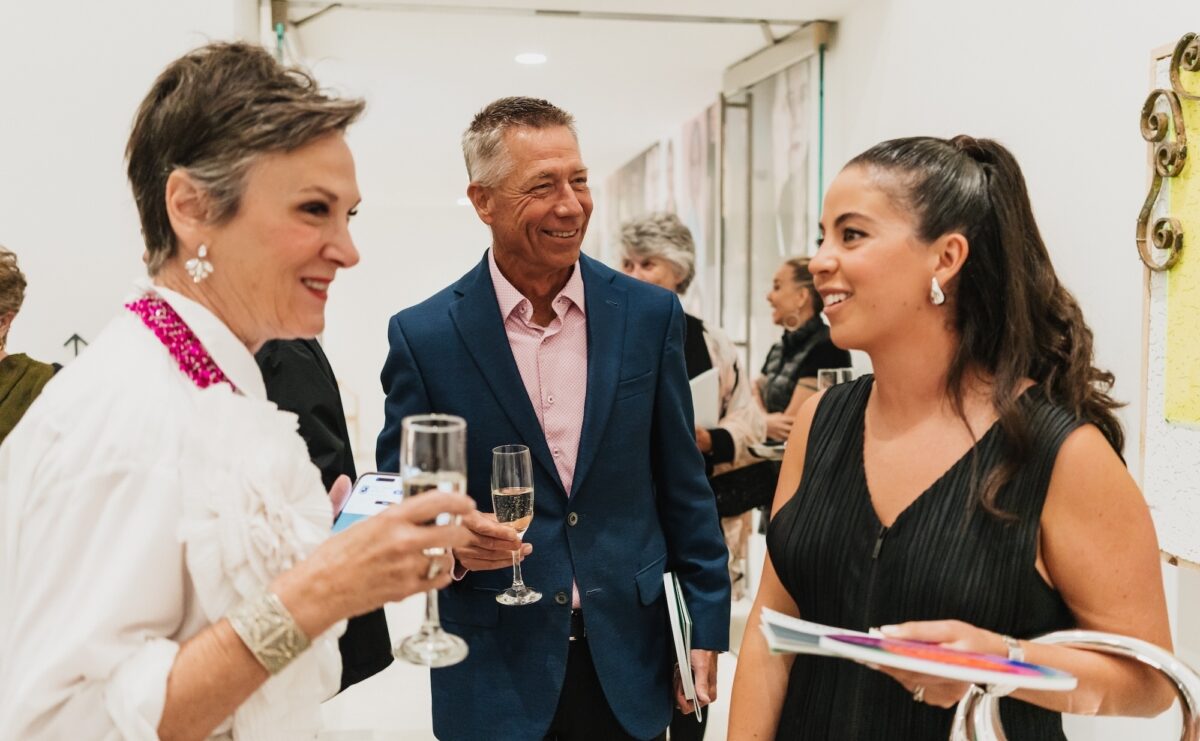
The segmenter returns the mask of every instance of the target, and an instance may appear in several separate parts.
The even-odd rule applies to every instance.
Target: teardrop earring
[[[214,272],[214,266],[207,258],[207,246],[204,244],[200,244],[195,258],[187,260],[185,264],[185,268],[188,273],[196,284],[201,282]]]
[[[935,275],[931,283],[931,288],[929,296],[931,303],[936,306],[944,304],[946,297]]]

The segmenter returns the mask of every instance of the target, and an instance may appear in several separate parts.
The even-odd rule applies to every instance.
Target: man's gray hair
[[[674,213],[657,212],[622,224],[620,236],[624,257],[637,260],[651,258],[660,259],[671,265],[679,278],[677,293],[684,294],[695,276],[695,249],[692,234]]]
[[[468,173],[471,181],[486,186],[494,186],[511,171],[512,163],[504,142],[504,135],[508,130],[519,127],[528,127],[540,129],[562,126],[567,127],[574,137],[578,138],[572,115],[545,100],[525,97],[507,97],[496,100],[477,113],[462,137],[462,147]]]

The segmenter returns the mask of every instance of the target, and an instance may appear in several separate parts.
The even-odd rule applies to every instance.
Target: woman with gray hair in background
[[[713,477],[756,461],[748,447],[764,440],[765,418],[753,400],[750,380],[741,365],[735,345],[721,329],[707,325],[697,317],[686,313],[685,358],[689,380],[714,367],[719,375],[720,419],[717,427],[709,429],[696,428],[697,445],[705,456]],[[622,269],[628,275],[683,295],[695,277],[695,249],[690,230],[672,213],[657,213],[624,224],[621,231]]]
[[[26,279],[19,268],[16,255],[4,247],[0,247],[0,444],[6,438],[54,374],[55,367],[32,359],[23,354],[7,354],[7,344],[12,324],[23,303],[26,285]]]
[[[347,225],[360,200],[353,159],[342,132],[361,114],[363,102],[326,96],[306,73],[280,66],[262,47],[214,43],[183,56],[164,69],[139,108],[127,148],[128,172],[140,215],[150,278],[139,283],[125,308],[49,388],[0,450],[0,727],[0,739],[312,739],[320,727],[319,703],[339,689],[338,637],[348,618],[450,581],[449,556],[423,556],[423,549],[461,546],[469,539],[463,526],[425,527],[437,513],[469,513],[473,502],[462,494],[432,493],[402,502],[330,538],[334,500],[349,493],[343,476],[328,495],[297,431],[297,419],[268,401],[253,353],[269,339],[316,336],[322,329],[328,289],[338,271],[359,261]]]
[[[685,314],[686,326],[684,353],[689,380],[715,367],[719,382],[719,422],[715,428],[696,428],[696,442],[707,463],[710,482],[716,491],[720,491],[722,475],[758,461],[749,451],[751,445],[763,442],[766,431],[766,419],[753,397],[750,380],[741,365],[736,348],[724,332],[689,314]],[[672,213],[655,213],[626,223],[621,228],[622,271],[629,275],[683,295],[695,277],[695,250],[691,231]],[[750,532],[750,511],[720,518],[730,555],[729,568],[734,599],[740,599],[746,591],[747,551]],[[671,728],[671,739],[702,738],[703,728],[677,710]]]

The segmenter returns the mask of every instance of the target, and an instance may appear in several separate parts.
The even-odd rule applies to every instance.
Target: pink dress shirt
[[[509,345],[564,488],[570,495],[582,431],[587,385],[587,331],[583,281],[577,263],[566,284],[552,302],[555,317],[545,328],[533,322],[533,305],[502,275],[489,249],[489,267]],[[573,583],[573,607],[579,608],[580,601],[577,588]]]

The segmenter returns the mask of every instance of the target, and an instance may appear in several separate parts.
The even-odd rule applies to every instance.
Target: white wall
[[[903,135],[968,133],[999,138],[1013,149],[1025,168],[1040,222],[1061,276],[1079,298],[1096,334],[1099,362],[1117,374],[1116,396],[1131,402],[1123,415],[1131,442],[1140,434],[1141,269],[1132,244],[1134,222],[1145,191],[1145,152],[1136,123],[1147,88],[1150,50],[1200,28],[1196,0],[1156,0],[1144,3],[1034,2],[983,3],[958,0],[860,0],[842,20],[827,62],[827,180],[852,155],[884,138]],[[9,348],[46,360],[70,360],[63,342],[74,332],[94,338],[142,269],[137,217],[124,179],[122,153],[134,109],[162,65],[187,49],[213,39],[253,36],[254,0],[124,0],[120,2],[0,0],[0,242],[18,252],[30,283],[26,305],[12,332]],[[354,233],[363,253],[363,266],[343,275],[335,285],[327,335],[329,353],[347,388],[360,396],[359,456],[369,463],[381,417],[378,372],[386,352],[385,325],[390,314],[453,279],[473,263],[487,242],[487,233],[438,188],[425,200],[392,197],[393,169],[460,168],[453,129],[442,142],[405,142],[405,111],[422,88],[402,71],[382,68],[371,74],[326,60],[316,62],[317,76],[373,98],[367,118],[350,133],[366,203]],[[1195,572],[1171,570],[1173,618],[1184,654],[1195,650],[1200,581]],[[1086,728],[1080,738],[1128,737],[1134,733]],[[570,95],[587,96],[590,82],[582,78]],[[427,81],[440,71],[434,66],[416,72]],[[1144,738],[1170,737],[1162,728]]]
[[[968,134],[999,139],[1013,150],[1026,174],[1038,220],[1060,276],[1077,297],[1095,334],[1098,365],[1111,369],[1117,377],[1115,396],[1130,403],[1121,414],[1127,431],[1129,466],[1137,473],[1137,443],[1140,433],[1142,267],[1134,250],[1134,226],[1146,189],[1146,148],[1137,127],[1140,108],[1148,92],[1152,50],[1200,28],[1200,8],[1194,0],[1095,3],[1082,1],[981,3],[958,0],[861,0],[841,22],[827,60],[827,178],[832,178],[846,160],[878,141],[899,136]],[[1077,738],[1170,738],[1169,723],[1146,726],[1116,721],[1074,723]],[[1177,647],[1195,652],[1198,639],[1194,598],[1177,600],[1171,593]],[[1193,595],[1200,586],[1198,572],[1165,567],[1168,590]]]
[[[1,0],[0,5],[0,243],[17,253],[29,283],[25,304],[10,335],[9,349],[46,361],[66,362],[74,355],[63,343],[74,333],[92,339],[115,312],[134,279],[145,274],[140,259],[143,249],[136,212],[124,174],[123,153],[134,111],[163,65],[183,52],[211,40],[253,36],[254,0],[151,0],[40,2]]]

